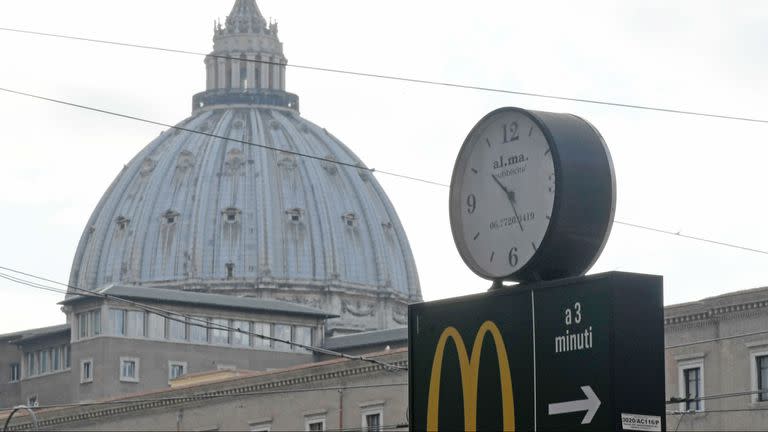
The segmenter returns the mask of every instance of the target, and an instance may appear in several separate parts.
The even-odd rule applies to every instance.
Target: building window
[[[81,376],[80,380],[81,384],[84,383],[88,383],[93,382],[93,359],[85,359],[81,361],[81,366],[80,368],[81,372]]]
[[[154,339],[165,339],[165,317],[156,314],[150,313],[148,316],[148,337]]]
[[[176,223],[177,220],[180,215],[179,213],[169,209],[163,214],[163,218],[166,224],[172,224]]]
[[[139,359],[130,357],[120,357],[120,381],[127,382],[139,382]]]
[[[127,336],[134,337],[145,337],[145,315],[143,311],[127,311],[126,332]]]
[[[686,403],[685,410],[688,411],[693,410],[697,411],[701,410],[701,401],[699,400],[701,396],[701,367],[693,367],[689,368],[683,369],[685,390]]]
[[[169,361],[169,381],[181,377],[187,373],[187,362]]]
[[[250,323],[246,321],[233,320],[232,325],[233,328],[243,331],[243,333],[236,331],[232,331],[232,344],[236,346],[250,346],[250,335],[247,333],[250,333]]]
[[[274,337],[282,340],[291,341],[291,326],[283,324],[274,324]],[[276,350],[287,351],[291,350],[291,345],[287,343],[275,341],[274,346]]]
[[[228,327],[230,322],[226,319],[221,319],[215,318],[212,321],[213,330],[212,328],[212,343],[215,344],[224,345],[229,343],[229,330],[222,327]]]
[[[35,361],[35,357],[34,353],[27,353],[25,354],[26,362],[26,368],[25,372],[27,377],[31,377],[37,375],[37,370]]]
[[[16,382],[20,381],[21,377],[21,367],[19,363],[11,363],[10,368],[10,382]]]
[[[77,323],[77,333],[78,339],[82,339],[90,337],[101,335],[101,309],[95,309],[90,311],[80,313],[75,315]]]
[[[101,334],[101,313],[100,309],[96,309],[90,311],[76,314],[77,330],[78,339],[81,339],[96,336]]]
[[[61,364],[62,364],[61,360],[62,354],[62,347],[56,347],[58,348],[53,348],[51,349],[52,359],[52,368],[54,371],[62,369]]]
[[[304,210],[300,208],[293,208],[285,211],[289,221],[293,223],[297,223],[301,222],[303,216]]]
[[[368,432],[377,432],[382,430],[383,418],[384,401],[379,400],[377,401],[371,401],[362,403],[359,405],[361,409],[361,422],[362,430]]]
[[[382,422],[382,414],[379,410],[379,412],[363,412],[363,422],[362,427],[364,431],[371,432],[378,432],[381,430]]]
[[[262,335],[267,337],[271,337],[271,326],[269,323],[265,323],[255,322],[253,325],[253,333],[256,335]],[[271,345],[271,340],[267,339],[256,336],[253,337],[254,346],[258,348],[269,348]]]
[[[240,210],[236,208],[231,207],[226,209],[222,212],[224,217],[225,222],[230,224],[234,223],[238,221],[238,217],[240,213]]]
[[[250,426],[249,430],[252,432],[271,432],[272,420],[270,419],[268,420],[258,420],[249,422],[249,426]]]
[[[91,334],[92,336],[96,336],[101,334],[101,310],[98,309],[88,312],[90,324]]]
[[[353,212],[348,212],[344,214],[343,214],[341,218],[347,226],[352,228],[356,226],[357,224],[358,216]]]
[[[49,353],[48,349],[43,351],[38,351],[37,355],[39,355],[40,359],[40,373],[43,374],[49,372]]]
[[[768,354],[754,355],[754,365],[756,373],[756,391],[760,391],[757,394],[757,401],[768,401]]]
[[[704,376],[704,353],[694,353],[674,357],[678,362],[678,388],[679,396],[683,401],[678,408],[682,411],[701,411],[705,410],[705,403],[703,399],[705,395]]]
[[[169,339],[173,340],[180,341],[186,340],[186,320],[183,316],[175,315],[169,319]]]
[[[110,309],[110,326],[112,330],[112,334],[116,336],[124,336],[126,333],[126,311],[122,309]]]
[[[312,345],[312,327],[296,326],[295,329],[295,336],[294,341],[297,343],[308,346]],[[310,350],[296,346],[295,349],[301,352],[311,352]]]
[[[28,352],[24,354],[24,362],[25,366],[24,375],[30,377],[58,372],[69,368],[69,345],[62,345],[32,352]],[[16,363],[19,367],[19,374],[21,374],[20,365]]]
[[[120,216],[116,219],[116,223],[117,225],[119,230],[125,230],[129,224],[130,220],[122,216]]]
[[[320,410],[313,413],[305,413],[305,431],[326,431],[326,419],[325,410]]]
[[[27,402],[27,406],[30,407],[35,407],[39,406],[38,396],[37,395],[33,395],[33,396],[28,397]]]
[[[208,342],[208,331],[207,327],[208,323],[206,318],[198,317],[191,317],[189,323],[190,341],[193,342],[204,343]]]

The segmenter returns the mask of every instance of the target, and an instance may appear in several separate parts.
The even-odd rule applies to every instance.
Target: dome
[[[406,235],[394,208],[373,174],[351,150],[324,129],[300,117],[297,96],[285,91],[285,60],[275,24],[267,25],[253,0],[237,0],[225,26],[215,25],[214,52],[206,58],[207,90],[194,96],[192,115],[151,142],[125,166],[100,200],[82,235],[72,267],[70,285],[93,290],[112,284],[161,287],[283,300],[310,305],[340,315],[328,323],[329,329],[344,332],[405,326],[405,305],[422,299],[416,268]]]

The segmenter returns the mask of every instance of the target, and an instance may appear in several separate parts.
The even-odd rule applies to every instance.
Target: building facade
[[[667,426],[671,430],[765,430],[768,426],[768,287],[735,292],[694,302],[665,307],[665,326],[666,348],[665,352],[666,386],[668,409]]]

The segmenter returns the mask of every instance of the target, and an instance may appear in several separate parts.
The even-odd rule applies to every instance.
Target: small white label
[[[661,420],[660,416],[654,416],[634,414],[622,413],[621,416],[623,430],[646,431],[661,432]]]

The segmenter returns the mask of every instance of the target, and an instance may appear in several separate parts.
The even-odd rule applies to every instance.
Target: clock
[[[461,257],[471,270],[481,277],[496,281],[534,282],[583,275],[596,261],[606,242],[611,229],[616,202],[614,169],[609,151],[600,133],[588,122],[574,115],[533,111],[511,107],[494,110],[480,120],[469,133],[458,154],[451,179],[449,198],[449,213],[453,237]]]

